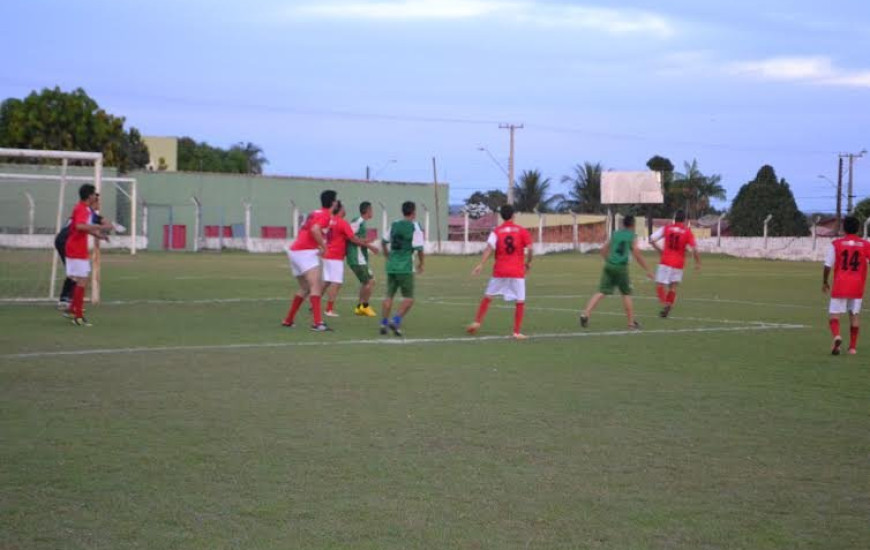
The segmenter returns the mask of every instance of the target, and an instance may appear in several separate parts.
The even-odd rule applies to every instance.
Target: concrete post
[[[538,239],[539,247],[542,254],[543,248],[544,223],[544,218],[543,214],[539,212],[538,215]]]
[[[34,235],[35,206],[35,202],[32,195],[28,192],[24,192],[25,197],[26,197],[29,204],[28,217],[28,235]]]
[[[246,249],[249,253],[251,250],[251,238],[252,204],[249,202],[244,202],[243,204],[245,212],[245,243]]]
[[[579,234],[578,217],[576,213],[572,213],[572,245],[574,250],[577,250],[579,247]]]
[[[466,210],[464,213],[464,237],[463,252],[467,252],[468,248],[469,238],[469,222],[470,218],[469,214]]]
[[[764,237],[764,249],[767,249],[768,245],[768,225],[772,218],[772,214],[770,214],[765,218],[764,223],[763,235]]]

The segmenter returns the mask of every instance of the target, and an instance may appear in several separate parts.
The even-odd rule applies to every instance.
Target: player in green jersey
[[[402,336],[401,322],[414,303],[414,253],[417,253],[417,273],[423,273],[424,257],[424,232],[416,220],[416,204],[409,200],[402,204],[403,219],[393,222],[389,231],[383,238],[383,250],[386,261],[387,293],[383,302],[380,334],[385,335],[389,329],[397,336]],[[393,298],[400,289],[403,298],[395,316],[390,320]]]
[[[623,220],[623,229],[614,232],[610,239],[601,250],[601,254],[605,261],[598,292],[591,297],[580,317],[581,327],[587,327],[592,312],[604,296],[613,294],[614,288],[618,288],[621,294],[630,329],[639,329],[640,325],[634,318],[633,305],[631,296],[632,290],[628,272],[628,266],[630,255],[634,257],[639,265],[645,270],[648,278],[652,280],[653,276],[638,248],[635,231],[635,220],[633,215],[627,215]]]
[[[368,262],[368,249],[348,242],[346,256],[348,265],[360,283],[359,300],[354,310],[354,315],[376,317],[376,313],[370,305],[370,299],[375,284],[375,280]],[[373,209],[370,202],[364,201],[359,205],[360,216],[354,219],[350,224],[355,236],[363,241],[367,241],[367,221],[373,217]]]

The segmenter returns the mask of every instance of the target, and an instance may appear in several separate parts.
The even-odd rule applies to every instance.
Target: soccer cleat
[[[640,330],[641,328],[641,324],[636,320],[629,324],[628,328],[631,330]]]
[[[848,353],[851,355],[855,355],[857,354],[857,350],[854,348],[849,348]]]
[[[513,333],[512,338],[515,340],[525,340],[529,337],[521,333]]]
[[[842,343],[842,339],[840,336],[836,336],[833,341],[832,347],[831,350],[831,355],[840,355],[840,351]]]
[[[76,318],[74,312],[68,309],[64,311],[63,310],[62,315],[63,317],[68,319],[72,319]]]
[[[365,316],[365,313],[363,308],[359,305],[358,305],[356,306],[355,306],[353,311],[354,315],[361,316]]]
[[[324,315],[328,317],[339,317],[339,314],[331,310],[329,310],[325,312]]]
[[[659,314],[661,318],[667,318],[671,309],[672,305],[665,305],[661,310]]]
[[[324,323],[318,323],[320,324],[313,325],[311,326],[311,330],[315,332],[330,332],[333,330]]]
[[[473,322],[466,328],[466,332],[469,334],[476,334],[479,329],[481,325],[479,322]]]
[[[72,324],[76,326],[82,326],[89,327],[93,325],[84,317],[78,317],[80,318],[75,318],[72,320]]]
[[[386,325],[381,325],[379,331],[380,335],[387,335],[388,331],[388,329]]]
[[[579,320],[580,318],[580,324],[582,328],[587,328],[588,326],[589,321],[589,317],[583,314],[581,314]]]
[[[377,315],[373,308],[370,306],[368,306],[361,309],[362,313],[362,315],[369,317],[376,317]]]
[[[291,321],[289,323],[287,320],[283,320],[281,324],[282,327],[291,328],[295,327],[295,323]]]
[[[62,299],[58,301],[57,305],[57,309],[60,310],[66,310],[70,307],[70,303],[68,300]]]
[[[400,325],[396,324],[397,323],[390,322],[388,325],[389,329],[393,332],[394,335],[398,337],[402,337],[403,335]]]

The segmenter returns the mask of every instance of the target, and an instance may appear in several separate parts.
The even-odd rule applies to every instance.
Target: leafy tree
[[[686,215],[691,219],[700,217],[706,214],[714,212],[710,203],[711,199],[725,200],[727,191],[720,185],[721,175],[706,176],[699,171],[697,160],[693,159],[692,163],[684,162],[684,173],[675,173],[673,182],[670,187],[670,193],[676,205],[680,204],[681,199],[685,204]]]
[[[854,208],[852,214],[853,215],[858,218],[862,225],[862,234],[863,232],[863,225],[870,215],[870,198],[865,198],[857,203]]]
[[[124,128],[125,119],[108,114],[81,87],[68,93],[56,87],[31,93],[24,99],[8,98],[0,106],[0,146],[6,147],[45,150],[95,151],[104,153],[104,165],[117,167],[121,173],[146,166],[149,159],[148,150],[135,127],[126,132]]]
[[[582,165],[578,163],[573,169],[575,173],[561,177],[561,182],[569,184],[568,196],[559,204],[558,209],[582,213],[602,213],[607,210],[601,203],[601,177],[603,169],[601,163],[584,162]]]
[[[734,236],[759,236],[763,234],[763,222],[769,213],[773,216],[769,225],[769,236],[805,236],[809,234],[809,228],[805,217],[798,209],[793,195],[787,182],[783,179],[778,181],[773,167],[764,164],[758,172],[755,179],[742,186],[732,204],[728,217]]]
[[[503,191],[497,190],[490,190],[486,191],[476,191],[465,200],[465,204],[469,206],[475,204],[481,204],[487,207],[489,210],[494,212],[499,210],[501,206],[507,203],[507,196]]]
[[[178,142],[178,168],[182,171],[217,172],[227,173],[262,174],[263,166],[269,162],[263,155],[262,148],[252,143],[238,143],[232,146],[228,150],[211,146],[204,142],[197,142],[191,137],[181,137]]]
[[[558,195],[550,197],[547,196],[550,188],[550,178],[544,179],[538,170],[526,170],[521,175],[514,190],[514,200],[513,204],[516,210],[520,212],[547,212],[552,211],[553,204],[565,199]]]
[[[657,217],[668,217],[676,210],[671,189],[674,178],[674,164],[667,158],[659,155],[655,155],[647,161],[646,165],[650,170],[658,172],[661,174],[663,197],[663,204],[659,205],[650,205],[651,215]]]

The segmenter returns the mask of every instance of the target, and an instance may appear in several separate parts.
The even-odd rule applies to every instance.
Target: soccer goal
[[[133,178],[103,177],[103,154],[89,152],[0,149],[0,256],[0,301],[37,301],[58,299],[59,288],[65,277],[65,271],[55,250],[55,237],[67,223],[73,207],[78,200],[78,188],[85,183],[92,183],[100,194],[100,215],[116,223],[117,235],[111,235],[108,243],[89,238],[92,263],[90,301],[98,304],[101,297],[101,248],[122,248],[135,254],[139,245],[137,235],[137,181]]]

